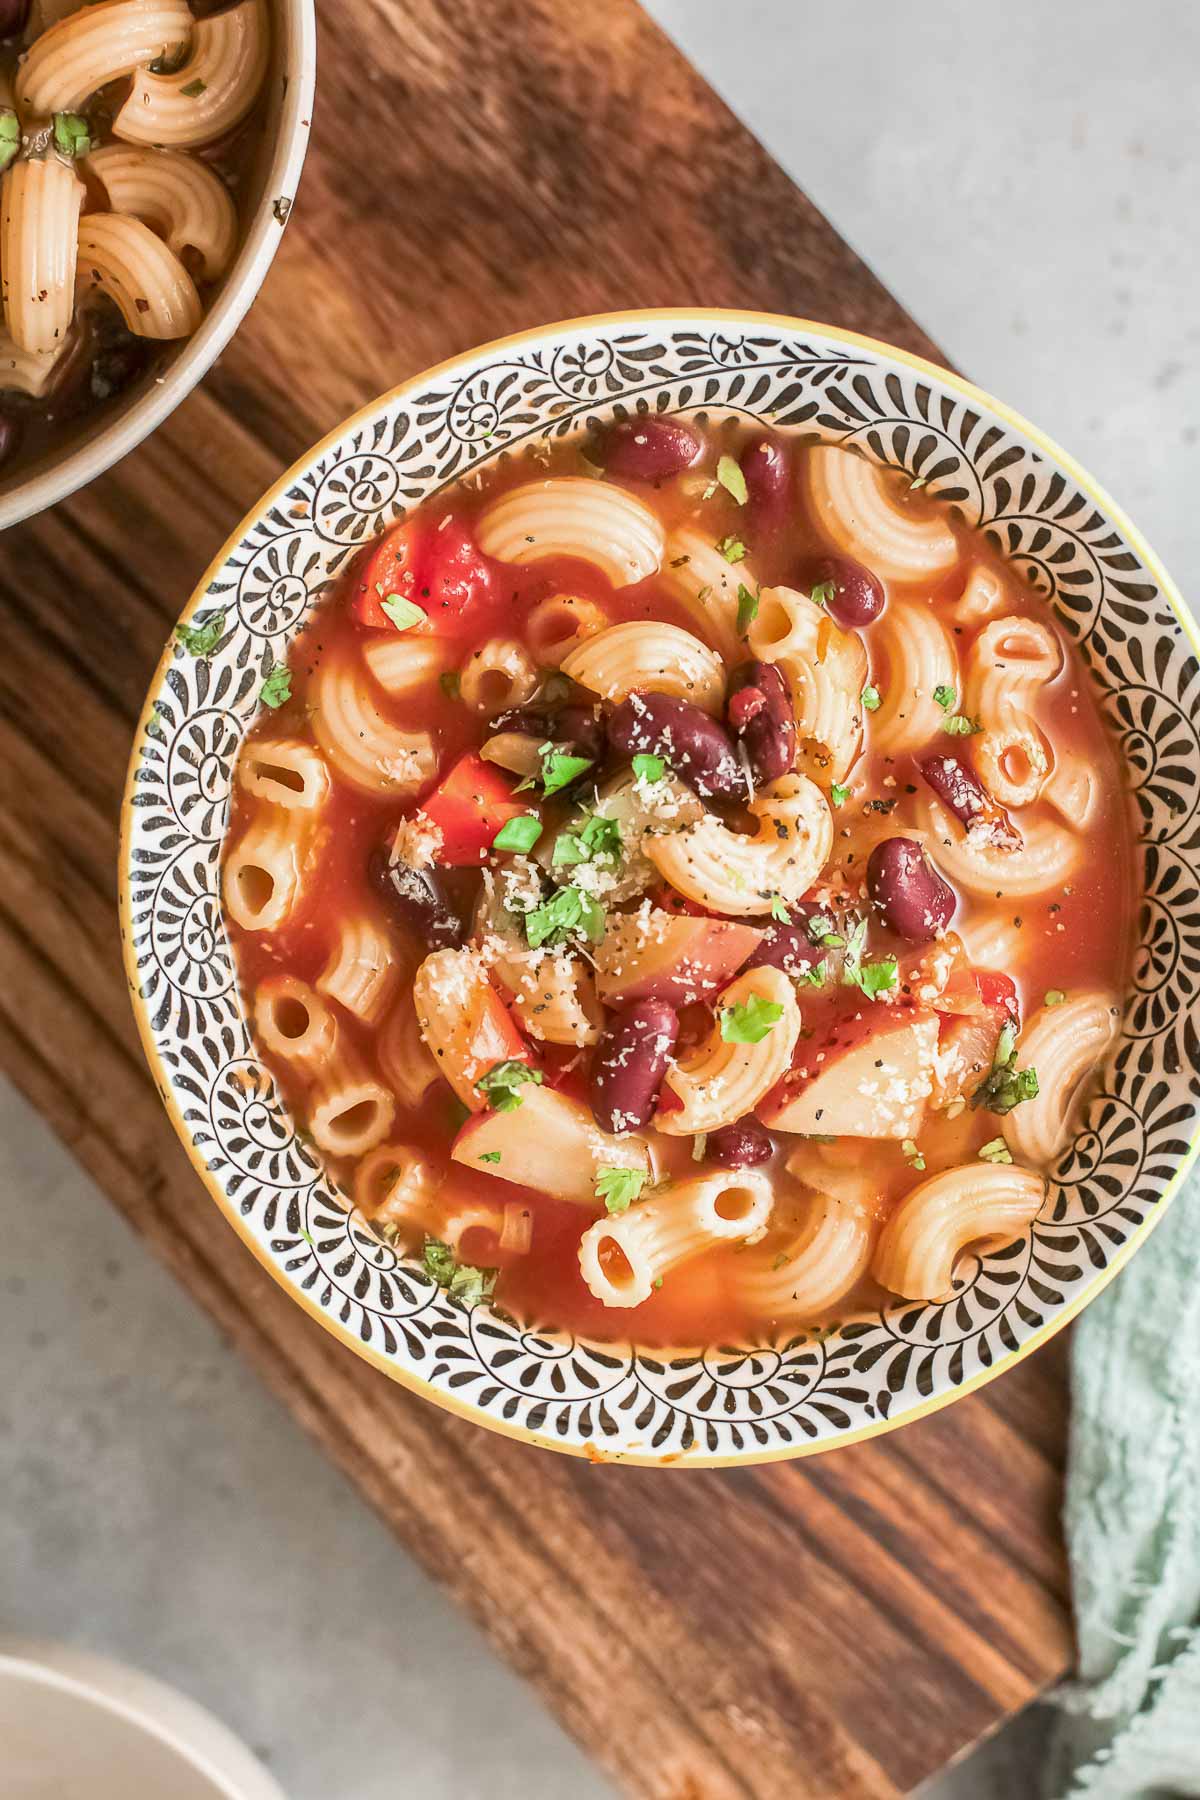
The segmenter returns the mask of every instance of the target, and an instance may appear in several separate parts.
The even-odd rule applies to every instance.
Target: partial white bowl
[[[83,1795],[96,1800],[286,1800],[286,1796],[250,1751],[210,1714],[183,1695],[133,1669],[85,1651],[61,1645],[0,1639],[0,1788],[5,1800],[64,1800]]]
[[[168,358],[167,365],[136,383],[96,429],[89,415],[81,419],[64,445],[56,446],[32,464],[0,478],[0,531],[45,509],[94,479],[131,451],[166,419],[200,380],[231,339],[264,282],[291,211],[308,144],[315,84],[316,40],[314,0],[273,0],[274,43],[266,93],[267,113],[258,157],[249,186],[248,226],[238,256],[207,311],[199,330]]]

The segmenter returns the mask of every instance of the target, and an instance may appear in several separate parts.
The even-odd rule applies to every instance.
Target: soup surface
[[[939,1298],[970,1249],[1020,1240],[1045,1199],[1046,1175],[1070,1136],[1078,1102],[1116,1034],[1130,953],[1133,858],[1125,789],[1081,666],[1042,600],[939,503],[844,449],[767,436],[733,419],[692,422],[660,415],[510,459],[437,496],[362,552],[262,691],[263,712],[241,750],[222,876],[228,924],[260,1050],[295,1114],[365,1218],[467,1306],[487,1297],[524,1322],[664,1345],[763,1340],[899,1296]],[[224,628],[215,612],[180,631],[185,652],[208,654]]]
[[[4,313],[0,329],[0,476],[10,476],[64,440],[153,367],[164,346],[194,333],[241,240],[240,187],[255,156],[270,49],[269,0],[96,0],[0,0],[0,262]]]

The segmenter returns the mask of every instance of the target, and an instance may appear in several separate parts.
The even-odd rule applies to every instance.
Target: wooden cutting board
[[[694,302],[775,310],[838,322],[935,356],[935,348],[631,0],[588,5],[538,0],[344,0],[324,8],[315,135],[297,207],[266,289],[221,365],[154,439],[90,489],[1,541],[0,1049],[4,1065],[111,1198],[419,1557],[627,1792],[670,1800],[834,1796],[865,1800],[905,1792],[1025,1703],[1068,1665],[1071,1648],[1058,1517],[1065,1406],[1061,1343],[1042,1351],[986,1390],[896,1434],[813,1459],[722,1474],[594,1467],[507,1441],[439,1412],[357,1360],[307,1318],[261,1270],[209,1202],[177,1146],[141,1057],[120,964],[115,905],[118,806],[133,724],[164,639],[197,578],[245,510],[293,458],[368,398],[451,353],[535,323],[611,309]],[[88,1231],[84,1218],[54,1221],[53,1230]]]

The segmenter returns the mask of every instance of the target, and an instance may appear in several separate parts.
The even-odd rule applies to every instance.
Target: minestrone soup
[[[1116,1034],[1130,955],[1133,867],[1125,791],[1081,666],[1044,602],[941,504],[847,450],[663,416],[623,421],[581,440],[507,459],[431,500],[366,548],[261,693],[263,712],[241,751],[222,878],[227,919],[260,1049],[293,1111],[365,1219],[467,1306],[487,1297],[524,1322],[665,1344],[761,1340],[897,1296],[944,1296],[965,1252],[1026,1234],[1086,1091]],[[185,653],[211,650],[224,622],[212,612],[182,631]]]

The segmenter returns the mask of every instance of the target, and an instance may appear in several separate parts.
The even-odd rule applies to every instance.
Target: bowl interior
[[[1190,1074],[1200,1033],[1200,880],[1200,677],[1185,609],[1147,547],[1084,473],[1036,431],[964,382],[884,346],[816,325],[763,316],[668,313],[573,322],[491,346],[430,372],[365,410],[301,462],[249,516],[198,588],[191,607],[225,611],[227,636],[210,662],[166,651],[138,731],[126,799],[122,872],[127,961],[143,1038],[183,1141],[213,1194],[261,1261],[318,1320],[391,1375],[483,1423],[560,1448],[641,1460],[735,1461],[793,1454],[882,1429],[974,1386],[1065,1322],[1104,1283],[1151,1225],[1197,1149],[1200,1106]],[[298,1134],[252,1044],[223,928],[217,872],[233,763],[261,683],[329,582],[372,534],[412,505],[490,459],[623,411],[669,409],[697,414],[730,408],[781,430],[848,445],[919,480],[980,528],[1049,601],[1092,672],[1136,795],[1143,891],[1134,985],[1118,1046],[1030,1234],[1011,1246],[967,1260],[948,1302],[897,1302],[826,1332],[793,1332],[768,1344],[664,1352],[587,1342],[449,1302],[411,1261],[373,1237]]]
[[[0,478],[0,530],[44,509],[94,478],[135,447],[175,409],[226,346],[265,279],[291,209],[308,141],[315,71],[315,23],[312,0],[273,0],[272,60],[264,93],[265,113],[262,128],[251,140],[249,159],[237,198],[242,234],[238,255],[217,288],[211,293],[200,329],[189,339],[166,344],[142,377],[109,405],[69,423],[57,443],[34,460]]]

